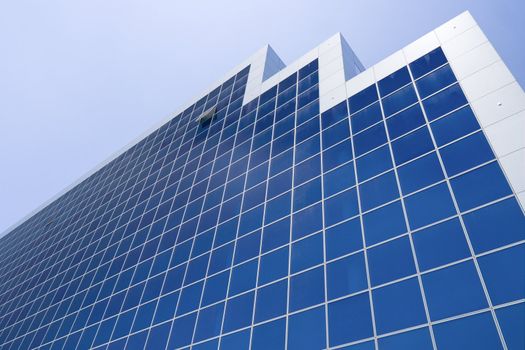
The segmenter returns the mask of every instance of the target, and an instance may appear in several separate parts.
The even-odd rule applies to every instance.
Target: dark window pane
[[[287,349],[293,350],[320,349],[325,348],[326,344],[326,330],[325,311],[324,307],[319,307],[317,308],[289,316],[288,337],[288,345]]]
[[[448,187],[445,182],[410,196],[405,199],[405,203],[408,217],[411,228],[414,229],[424,226],[456,214],[456,211],[449,192]]]
[[[464,211],[507,195],[511,194],[511,190],[497,162],[492,163],[464,174],[451,180],[451,184],[457,200],[460,209]]]
[[[441,149],[440,151],[445,168],[449,176],[455,175],[461,172],[488,161],[495,158],[491,148],[482,132],[477,133],[472,135],[451,144]]]
[[[424,124],[425,124],[425,119],[419,104],[416,104],[403,111],[387,119],[386,119],[389,135],[391,139],[394,139]]]
[[[379,285],[385,283],[414,274],[416,272],[414,262],[408,237],[404,236],[395,240],[388,242],[372,248],[368,252],[369,265],[371,282],[373,286]]]
[[[404,216],[400,200],[398,201],[368,213],[363,216],[363,221],[366,243],[369,246],[399,235],[406,232],[406,225]]]
[[[417,96],[413,84],[410,84],[405,87],[386,97],[382,99],[382,101],[385,117],[387,117],[411,105],[417,101]]]
[[[427,322],[419,285],[417,278],[411,278],[411,279],[400,282],[377,289],[373,291],[374,309],[377,330],[378,334],[381,334],[418,325]]]
[[[281,319],[277,320],[254,327],[253,331],[252,346],[252,350],[282,349],[286,348],[285,347],[285,340],[286,322],[285,317]]]
[[[291,272],[294,273],[319,264],[323,262],[323,238],[321,233],[314,235],[296,242],[292,244],[291,263]]]
[[[420,94],[420,98],[424,98],[441,89],[455,82],[456,78],[449,65],[445,65],[422,78],[416,81],[416,85]]]
[[[317,268],[291,277],[290,284],[290,311],[294,311],[323,302],[325,297],[324,292],[324,270],[322,266]]]
[[[379,339],[379,345],[381,350],[413,349],[424,350],[429,350],[433,349],[432,341],[430,335],[429,328],[421,328],[415,330],[394,335],[382,338]]]
[[[378,82],[379,90],[382,96],[388,95],[390,93],[409,83],[411,80],[407,67],[405,66],[386,77],[382,79]]]
[[[468,261],[423,275],[422,278],[426,294],[430,316],[432,320],[437,320],[481,309],[488,306],[476,269],[472,261]]]
[[[358,214],[358,210],[357,195],[355,188],[353,188],[326,200],[324,204],[325,206],[325,222],[327,226],[337,223],[346,219],[354,216]]]
[[[448,143],[456,139],[480,128],[480,127],[469,105],[462,108],[430,124],[437,145],[440,146]]]
[[[360,131],[382,120],[382,114],[379,102],[378,102],[371,105],[352,115],[351,117],[352,133],[355,134]]]
[[[324,186],[324,197],[330,196],[343,190],[351,187],[355,185],[355,176],[353,162],[350,162],[325,174],[323,178]]]
[[[434,152],[414,161],[406,164],[399,168],[398,169],[398,173],[402,191],[407,194],[442,180],[444,177],[439,161],[435,152]]]
[[[255,320],[256,322],[260,322],[286,314],[287,306],[288,281],[286,278],[285,280],[277,282],[259,289],[257,292]]]
[[[410,160],[418,156],[430,151],[434,149],[431,137],[427,127],[423,127],[415,131],[398,139],[392,143],[393,152],[395,160],[398,165]]]
[[[376,85],[374,84],[357,93],[349,98],[348,101],[350,108],[350,113],[354,113],[360,110],[364,107],[367,106],[373,102],[378,100]]]
[[[348,115],[347,104],[345,100],[334,107],[322,113],[321,118],[322,124],[322,128],[325,129],[330,126],[335,124],[339,121],[345,119]]]
[[[468,232],[473,248],[476,253],[480,253],[500,247],[515,242],[525,239],[525,218],[521,209],[515,198],[510,198],[505,200],[477,210],[464,215],[464,222]]]
[[[422,101],[428,118],[431,121],[463,105],[467,103],[466,97],[464,95],[458,83]]]
[[[413,75],[415,79],[442,65],[447,62],[447,60],[440,46],[432,51],[417,59],[410,64],[410,68]]]
[[[373,332],[369,296],[368,292],[355,296],[328,304],[329,332],[329,345],[333,347],[339,345],[367,338],[373,336]]]
[[[326,230],[326,259],[330,260],[363,248],[361,229],[359,217],[357,218],[337,225]]]
[[[454,219],[438,224],[417,232],[413,235],[413,239],[417,257],[419,264],[421,270],[426,270],[450,263],[470,256],[470,252],[468,247],[462,227],[458,219]]]
[[[327,275],[328,297],[329,299],[333,299],[357,292],[367,288],[367,278],[365,264],[364,255],[362,252],[344,258],[331,263],[327,265]]]
[[[357,166],[358,177],[360,182],[364,181],[369,178],[373,176],[377,175],[393,167],[392,162],[389,146],[386,145],[375,150],[356,160]]]

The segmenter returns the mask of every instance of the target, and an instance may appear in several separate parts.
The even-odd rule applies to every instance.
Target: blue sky
[[[525,87],[524,0],[448,0],[406,1],[354,0],[314,1],[310,0],[222,1],[51,0],[45,1],[19,0],[1,3],[0,8],[0,170],[0,233],[153,125],[184,105],[232,68],[268,42],[288,64],[338,31],[342,32],[366,68],[465,10],[470,10],[521,85]]]

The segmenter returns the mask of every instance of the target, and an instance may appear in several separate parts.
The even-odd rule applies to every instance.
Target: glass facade
[[[314,60],[243,106],[250,66],[240,72],[15,229],[0,240],[0,348],[5,349],[198,349],[433,349],[522,349],[525,324],[525,219],[522,210],[441,48],[436,49],[320,114],[318,60]],[[215,105],[215,116],[205,123],[195,123],[195,119]]]

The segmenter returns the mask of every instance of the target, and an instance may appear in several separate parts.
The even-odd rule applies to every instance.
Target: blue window
[[[224,271],[224,272],[209,278],[206,281],[202,302],[202,306],[205,306],[221,300],[225,299],[228,284],[229,276],[229,271]]]
[[[423,275],[422,277],[427,299],[430,316],[432,320],[437,320],[481,309],[488,306],[476,269],[472,261],[468,261]]]
[[[131,332],[135,332],[142,329],[146,328],[150,326],[152,321],[156,306],[156,300],[142,305],[138,308],[133,327]]]
[[[293,151],[291,150],[287,150],[289,151],[284,152],[272,159],[272,163],[270,167],[270,176],[276,175],[277,174],[284,170],[288,169],[289,168],[293,165]]]
[[[260,268],[258,285],[262,285],[283,277],[288,274],[288,259],[289,251],[288,247],[284,247],[280,249],[264,255],[260,259]]]
[[[311,62],[303,67],[299,70],[299,80],[303,79],[303,78],[308,76],[312,73],[318,70],[318,60],[316,59]]]
[[[298,83],[298,92],[299,94],[305,91],[318,84],[319,81],[318,74],[312,74],[302,80]]]
[[[203,282],[201,281],[191,285],[183,288],[181,294],[179,304],[177,311],[177,315],[181,315],[193,310],[197,309],[199,305],[201,294],[203,286]]]
[[[325,297],[324,290],[324,271],[323,267],[319,267],[291,277],[290,282],[290,311],[294,311],[314,305],[318,304],[323,302]]]
[[[264,162],[264,163],[248,172],[246,183],[246,188],[249,188],[267,179],[268,162]],[[285,156],[289,151],[282,153],[283,158],[287,158]],[[274,158],[275,161],[277,159],[282,160],[279,155],[278,157]],[[279,166],[284,166],[281,162]],[[274,165],[273,160],[272,162],[272,168]],[[286,159],[283,161],[286,162]],[[290,164],[291,166],[291,162],[290,160]]]
[[[429,120],[431,121],[457,108],[462,106],[467,103],[466,97],[464,95],[459,85],[456,84],[424,100],[423,101],[423,105],[426,111],[426,114]]]
[[[209,307],[205,309],[200,309],[196,327],[194,341],[199,341],[210,338],[216,336],[220,333],[221,329],[222,316],[223,316],[224,303],[220,303]]]
[[[320,130],[319,121],[318,117],[315,117],[297,127],[297,132],[296,143],[299,143],[309,138],[314,135],[319,133]]]
[[[318,154],[320,151],[320,135],[316,135],[296,145],[295,150],[295,165],[314,155]]]
[[[195,241],[194,246],[192,252],[192,257],[198,256],[210,250],[212,246],[214,230],[213,229],[200,235],[195,238]]]
[[[440,152],[446,169],[449,176],[452,176],[469,169],[475,166],[488,161],[494,158],[494,155],[485,137],[481,131],[468,137],[458,141],[441,149]]]
[[[390,95],[382,99],[382,101],[385,117],[387,117],[411,105],[417,101],[417,96],[413,84],[410,84]]]
[[[329,343],[331,347],[367,338],[373,336],[373,332],[371,316],[370,302],[368,293],[364,293],[352,297],[334,302],[328,305],[329,330]]]
[[[370,249],[368,252],[368,256],[371,282],[373,286],[382,284],[394,280],[414,274],[416,272],[409,240],[408,236],[404,236],[395,240],[385,243]]]
[[[215,238],[214,246],[216,247],[225,243],[232,241],[235,237],[237,232],[238,222],[238,217],[228,221],[218,226],[216,231]]]
[[[206,342],[193,345],[192,349],[195,350],[216,350],[218,346],[219,341],[220,340],[216,338]]]
[[[175,292],[160,298],[157,306],[157,310],[155,315],[154,324],[159,323],[173,318],[175,313],[175,309],[178,301],[179,293]]]
[[[302,123],[319,114],[319,101],[315,101],[302,108],[297,111],[297,123],[298,125]]]
[[[327,226],[329,226],[354,216],[358,214],[357,192],[355,188],[353,188],[328,199],[324,201],[325,209],[325,222]]]
[[[446,183],[442,183],[410,196],[405,199],[405,203],[408,217],[411,228],[414,229],[424,226],[456,214],[456,211]]]
[[[226,309],[223,332],[230,332],[235,330],[241,328],[245,327],[251,324],[252,320],[253,309],[254,299],[254,292],[250,292],[228,300],[227,304]]]
[[[293,130],[294,129],[295,119],[293,115],[292,115],[285,118],[274,125],[274,133],[273,138],[275,139]]]
[[[480,257],[478,261],[493,304],[500,304],[525,298],[525,281],[523,277],[525,274],[525,244],[520,245]]]
[[[265,223],[269,223],[277,220],[289,214],[291,209],[291,192],[287,192],[286,194],[282,195],[271,200],[267,202],[266,207],[265,219]]]
[[[446,63],[447,60],[440,46],[432,51],[417,59],[410,64],[410,68],[413,75],[415,79]]]
[[[419,284],[417,278],[412,278],[380,288],[373,291],[374,310],[377,330],[378,334],[388,333],[397,330],[415,326],[427,322]]]
[[[352,158],[352,145],[350,140],[344,141],[328,149],[323,152],[323,170],[328,171],[338,166],[351,160]]]
[[[324,174],[323,182],[324,184],[324,197],[330,196],[343,190],[351,187],[355,185],[354,163],[350,162],[329,172]]]
[[[350,108],[350,113],[354,113],[369,105],[373,102],[378,100],[376,85],[375,84],[366,88],[352,96],[348,100]]]
[[[246,330],[227,335],[221,338],[221,343],[220,350],[228,350],[247,349],[249,348],[250,338],[250,329]]]
[[[171,328],[169,323],[166,323],[152,328],[149,335],[147,344],[145,349],[149,350],[160,349],[165,348],[168,338],[170,329]]]
[[[419,264],[421,270],[426,270],[450,263],[470,256],[470,253],[461,224],[457,218],[455,218],[445,222],[429,227],[418,232],[413,235],[413,240]]]
[[[276,176],[271,178],[268,185],[268,198],[272,198],[287,191],[291,189],[292,181],[292,171],[288,170]]]
[[[398,173],[402,191],[404,194],[408,194],[412,192],[435,183],[444,179],[443,172],[437,156],[435,152],[433,152],[418,159],[404,165],[398,169]]]
[[[434,149],[431,137],[427,127],[423,127],[415,131],[396,140],[392,144],[393,152],[395,160],[398,165],[410,160],[418,156],[428,152]]]
[[[525,218],[515,198],[510,198],[505,200],[491,205],[464,215],[464,221],[473,247],[475,252],[479,253],[483,252],[525,239]]]
[[[382,338],[379,339],[379,345],[381,350],[413,349],[424,350],[429,350],[433,349],[432,341],[430,335],[429,328],[420,328],[415,330],[394,335]]]
[[[189,264],[185,280],[185,285],[201,279],[205,276],[209,258],[209,254],[204,254],[206,255],[201,256],[190,261]]]
[[[364,156],[359,158],[356,160],[357,166],[358,177],[361,182],[369,178],[385,171],[393,167],[392,162],[389,146],[386,145],[374,151],[369,153]]]
[[[523,329],[525,329],[525,317],[522,316],[525,314],[525,303],[521,303],[496,310],[496,314],[507,345],[509,349],[521,349],[525,348],[525,337],[523,337]]]
[[[212,274],[223,270],[231,266],[232,259],[234,246],[233,243],[230,243],[213,251],[210,263],[208,274]]]
[[[409,83],[411,80],[407,67],[405,66],[386,77],[380,80],[378,83],[379,90],[382,96],[388,95],[390,93]]]
[[[377,147],[382,145],[387,142],[387,139],[383,122],[379,123],[364,131],[355,136],[354,137],[355,155],[359,156]]]
[[[263,218],[263,205],[261,205],[249,211],[245,212],[241,215],[239,229],[239,235],[241,235],[252,231],[262,226]],[[217,244],[214,245],[217,246]]]
[[[373,104],[350,116],[351,119],[352,133],[355,134],[376,123],[382,120],[382,114],[379,102]]]
[[[361,252],[338,260],[327,265],[327,274],[328,296],[329,299],[333,299],[357,292],[367,288],[367,278],[365,265],[364,254]]]
[[[372,245],[388,239],[397,236],[406,232],[406,225],[403,211],[400,200],[363,215],[363,220],[366,242],[367,245]]]
[[[289,317],[288,335],[288,346],[287,348],[291,350],[322,349],[326,347],[326,330],[325,311],[324,307],[320,307],[293,315]]]
[[[289,243],[290,237],[290,218],[288,217],[264,227],[264,230],[262,246],[262,253],[266,252],[281,246],[285,244]]]
[[[119,315],[118,320],[116,323],[115,328],[112,335],[113,339],[116,339],[125,336],[129,335],[137,309],[133,309]]]
[[[238,264],[242,262],[252,258],[258,255],[260,246],[261,235],[261,231],[259,229],[258,231],[238,239],[236,246],[234,264]]]
[[[193,329],[195,325],[195,321],[197,318],[197,314],[195,311],[194,313],[184,316],[180,318],[176,318],[171,329],[171,333],[172,335],[168,344],[169,349],[178,348],[190,344],[193,336]],[[175,338],[174,334],[178,335]]]
[[[416,81],[416,85],[418,89],[421,98],[424,98],[441,89],[455,82],[456,78],[449,65],[443,66],[424,77]]]
[[[323,262],[323,238],[321,233],[319,233],[314,235],[296,242],[292,244],[291,261],[291,269],[292,273],[294,273],[305,269],[309,267],[317,265]]]
[[[480,127],[470,107],[466,106],[440,119],[435,121],[430,124],[437,144],[439,146],[446,144],[460,137],[479,129]]]
[[[399,194],[397,186],[397,182],[393,171],[392,171],[364,183],[360,185],[360,197],[362,209],[364,211],[371,209],[399,197]]]
[[[264,182],[246,191],[244,195],[243,204],[243,210],[245,211],[250,209],[264,202],[266,191],[266,182]],[[205,214],[201,215],[201,222],[203,217]]]
[[[288,77],[280,82],[278,86],[279,90],[279,93],[286,90],[295,84],[297,80],[297,73],[294,73]]]
[[[253,331],[252,344],[252,349],[255,350],[280,349],[285,349],[285,338],[286,322],[285,317],[281,319],[277,320],[254,327]]]
[[[387,119],[386,119],[388,130],[389,135],[392,140],[426,123],[421,108],[419,104],[416,104],[403,111]]]
[[[456,197],[460,209],[464,211],[507,195],[511,194],[511,190],[497,162],[493,162],[489,164],[464,174],[451,180],[451,185]]]
[[[237,266],[232,269],[230,286],[229,291],[230,296],[238,294],[251,289],[255,287],[257,274],[258,262],[256,259],[251,261]]]
[[[257,323],[286,314],[287,306],[288,280],[286,279],[258,289],[257,293],[255,319]]]
[[[443,323],[437,324],[433,327],[436,341],[436,345],[440,348],[453,350],[476,349],[489,349],[494,350],[499,349],[503,349],[492,317],[490,313],[485,313],[479,314]]]
[[[322,228],[322,208],[320,203],[299,212],[294,213],[293,217],[292,236],[294,240],[307,235],[310,233],[316,232]]]
[[[293,147],[294,141],[294,133],[295,132],[292,131],[288,132],[288,133],[273,140],[272,145],[272,157],[273,157]]]
[[[321,200],[321,178],[319,177],[315,179],[300,186],[295,188],[294,195],[294,211],[297,211],[310,205]]]
[[[171,291],[173,291],[181,287],[184,274],[185,270],[185,266],[179,266],[179,267],[172,269],[167,272],[167,274],[162,293],[165,294]]]
[[[350,137],[349,125],[346,119],[324,130],[322,135],[323,137],[323,150],[341,141]]]
[[[297,165],[296,165],[294,173],[294,185],[297,186],[321,174],[321,160],[319,155],[317,155]]]
[[[361,228],[359,217],[355,219],[351,220],[332,227],[326,230],[325,241],[326,239],[326,259],[330,260],[355,251],[362,249],[363,247]]]
[[[345,100],[334,107],[322,113],[321,118],[322,124],[322,128],[325,129],[332,125],[335,125],[339,121],[345,119],[348,115],[347,104]]]

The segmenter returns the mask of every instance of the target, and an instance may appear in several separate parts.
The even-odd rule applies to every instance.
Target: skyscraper
[[[525,94],[470,15],[464,13],[366,70],[339,33],[287,67],[268,45],[239,66],[190,105],[64,192],[0,239],[0,349],[191,349],[199,350],[218,349],[523,349],[525,318]]]

